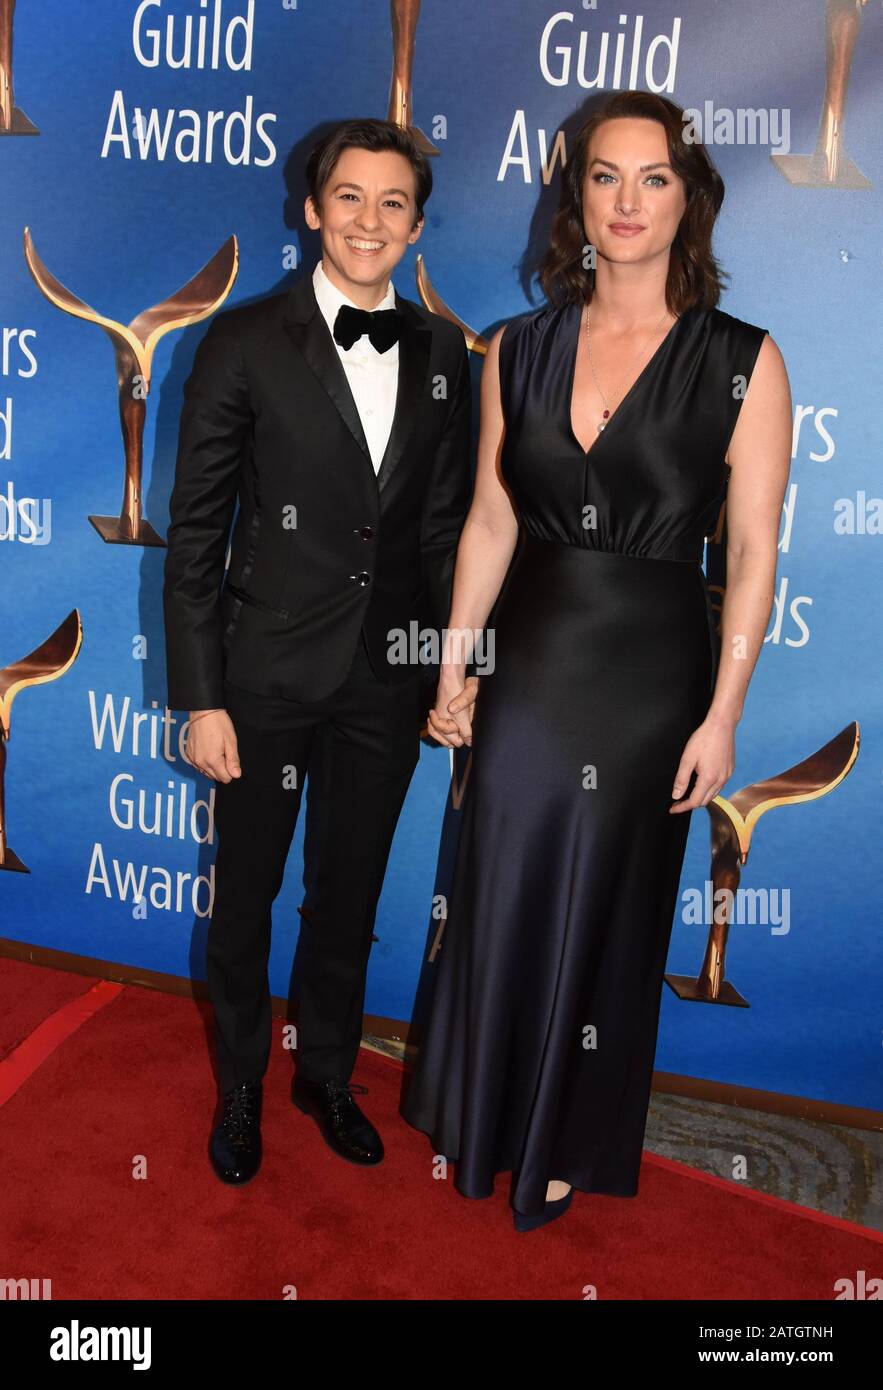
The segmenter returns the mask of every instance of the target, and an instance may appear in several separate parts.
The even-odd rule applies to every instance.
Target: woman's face
[[[621,264],[636,263],[666,253],[673,242],[686,205],[685,184],[670,166],[665,128],[657,121],[641,118],[617,118],[604,121],[594,132],[589,144],[586,175],[583,186],[583,221],[587,238],[597,249],[598,258]]]

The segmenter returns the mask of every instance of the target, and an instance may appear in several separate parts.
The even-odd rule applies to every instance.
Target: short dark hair
[[[336,127],[318,142],[309,155],[306,166],[308,190],[318,212],[322,192],[344,150],[352,147],[375,151],[390,150],[403,155],[411,164],[415,177],[416,221],[423,217],[423,208],[432,191],[433,179],[428,159],[419,148],[408,130],[390,121],[371,118],[347,120]]]
[[[712,254],[712,232],[725,195],[725,186],[703,143],[684,141],[684,112],[677,104],[660,95],[639,90],[615,92],[583,125],[576,137],[562,174],[559,207],[553,222],[549,246],[538,268],[540,282],[548,299],[555,304],[590,301],[594,291],[595,271],[582,265],[586,238],[582,214],[582,193],[591,138],[601,124],[615,118],[636,117],[658,121],[665,130],[671,167],[685,182],[686,206],[670,254],[666,299],[669,310],[680,315],[689,307],[714,308],[719,300],[723,278],[729,278]]]

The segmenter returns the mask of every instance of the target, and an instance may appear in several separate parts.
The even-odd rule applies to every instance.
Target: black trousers
[[[306,776],[309,780],[304,845],[305,895],[290,993],[290,1015],[297,1028],[298,1073],[311,1080],[350,1079],[360,1045],[367,968],[376,911],[395,828],[419,754],[419,732],[426,688],[419,672],[400,685],[388,686],[376,678],[361,636],[346,682],[324,700],[308,703],[259,694],[226,684],[226,706],[237,734],[242,777],[215,786],[215,822],[219,840],[215,864],[215,892],[207,942],[207,983],[214,1011],[219,1085],[224,1090],[264,1076],[271,1046],[271,1003],[267,969],[271,934],[271,907],[281,888]]]

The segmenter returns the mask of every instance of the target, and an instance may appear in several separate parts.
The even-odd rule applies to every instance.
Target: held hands
[[[428,731],[435,740],[447,747],[472,746],[472,717],[479,684],[479,677],[467,677],[447,671],[443,668],[437,691],[435,707],[428,712]]]
[[[672,797],[683,796],[694,771],[697,777],[691,796],[669,807],[669,814],[692,810],[708,804],[717,794],[732,774],[735,766],[735,720],[708,716],[690,737],[683,752],[672,789]]]
[[[231,719],[223,708],[207,711],[191,711],[191,717],[184,749],[184,758],[200,772],[214,780],[226,783],[241,776],[236,733]]]

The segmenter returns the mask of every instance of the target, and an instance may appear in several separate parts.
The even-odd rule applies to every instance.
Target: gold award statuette
[[[485,355],[489,345],[488,340],[471,328],[448,307],[435,290],[427,273],[422,255],[418,253],[416,260],[416,269],[415,273],[418,292],[425,307],[430,311],[448,319],[459,327],[465,336],[468,350]]]
[[[393,41],[393,66],[387,119],[410,131],[418,146],[425,155],[439,155],[439,149],[413,121],[412,81],[415,40],[420,10],[420,0],[391,0],[391,18]],[[416,260],[416,279],[418,292],[425,307],[457,324],[464,333],[468,350],[486,354],[488,343],[482,336],[471,329],[447,306],[434,289],[427,274],[422,255],[418,254]]]
[[[811,155],[772,154],[772,161],[787,180],[794,186],[818,188],[866,189],[873,186],[845,152],[843,140],[845,110],[852,58],[861,25],[861,9],[868,0],[826,0],[826,83],[816,148]]]
[[[420,10],[420,0],[391,0],[391,18],[393,42],[393,66],[387,120],[409,130],[421,152],[427,156],[439,155],[439,150],[420,128],[413,123],[412,90],[413,61],[416,31]]]
[[[15,107],[13,73],[13,23],[16,0],[0,0],[0,135],[36,135],[40,132],[19,107]]]
[[[6,747],[11,731],[10,719],[12,702],[19,691],[31,686],[56,680],[68,670],[76,658],[82,642],[82,626],[78,610],[74,609],[45,641],[27,656],[0,670],[0,870],[30,872],[27,867],[9,846],[5,805],[5,787]]]
[[[139,314],[128,326],[103,316],[74,295],[51,274],[37,253],[28,227],[24,231],[24,253],[29,268],[41,292],[52,304],[70,314],[98,325],[109,335],[114,347],[125,462],[122,508],[119,516],[89,515],[90,522],[106,542],[163,547],[165,543],[142,513],[143,432],[150,384],[153,353],[160,338],[173,329],[186,327],[211,315],[226,300],[238,272],[238,243],[232,234],[203,268],[171,297]]]
[[[729,904],[734,903],[741,876],[741,867],[747,860],[753,831],[761,816],[771,808],[815,800],[828,794],[845,778],[857,758],[859,743],[859,725],[854,720],[816,753],[779,775],[742,788],[730,798],[718,795],[707,806],[711,821],[711,875],[714,909],[703,965],[697,978],[666,973],[664,979],[680,998],[700,1002],[748,1007],[747,1001],[725,978],[725,956],[729,922]],[[720,889],[730,889],[732,896],[717,905],[716,896]]]

